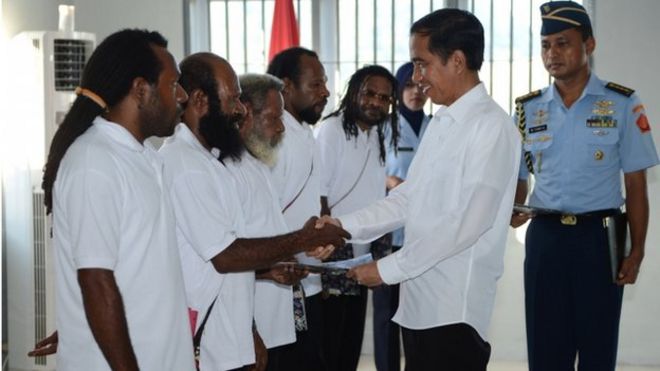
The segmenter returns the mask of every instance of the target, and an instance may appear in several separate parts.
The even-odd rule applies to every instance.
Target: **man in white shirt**
[[[201,322],[208,315],[200,345],[200,370],[220,370],[239,369],[256,362],[252,329],[254,313],[254,270],[266,268],[299,252],[313,250],[316,255],[324,256],[333,250],[326,245],[342,246],[343,230],[315,230],[311,219],[301,230],[275,237],[259,238],[246,238],[251,220],[250,209],[242,201],[236,174],[228,169],[230,162],[240,161],[244,148],[236,124],[245,114],[245,108],[239,99],[241,92],[236,75],[230,65],[223,59],[211,53],[198,53],[186,58],[180,65],[182,73],[180,82],[190,97],[183,116],[184,123],[177,126],[175,135],[167,140],[161,151],[165,161],[165,180],[168,185],[177,218],[177,236],[183,267],[184,280],[189,308],[199,314],[194,328],[198,331]],[[262,369],[265,359],[257,359],[257,368]],[[273,236],[265,231],[262,236]]]
[[[280,207],[290,231],[300,229],[311,216],[320,216],[320,167],[318,150],[310,126],[318,121],[327,103],[329,92],[326,87],[326,77],[324,68],[314,51],[294,46],[275,55],[268,67],[268,73],[282,79],[285,85],[282,93],[284,100],[284,113],[282,119],[285,129],[282,142],[278,149],[276,164],[272,171],[274,184],[280,194]],[[296,326],[296,342],[288,347],[280,353],[280,364],[283,369],[294,371],[325,370],[325,363],[321,343],[321,292],[322,288],[320,274],[311,274],[302,280],[302,286],[293,287],[296,298],[294,303]],[[319,261],[304,254],[299,254],[295,256],[301,263],[318,263]]]
[[[188,95],[176,84],[179,76],[174,59],[167,50],[167,42],[159,33],[140,30],[123,30],[109,36],[97,47],[86,65],[77,97],[53,139],[45,170],[43,185],[47,210],[53,213],[53,239],[56,258],[56,320],[59,336],[57,359],[58,370],[193,370],[194,366],[181,269],[174,232],[175,220],[162,180],[162,162],[152,146],[144,140],[151,136],[166,136],[171,134],[181,112],[180,104],[186,101]]]
[[[283,103],[281,92],[283,85],[282,81],[273,76],[265,74],[246,74],[239,77],[242,92],[240,99],[247,111],[245,117],[239,124],[239,133],[246,150],[242,155],[240,161],[228,161],[227,166],[238,186],[239,199],[248,221],[246,225],[245,237],[253,237],[283,234],[289,231],[280,207],[278,192],[273,187],[271,168],[277,160],[277,150],[284,133],[284,127],[282,123]],[[299,282],[307,273],[300,269],[291,271],[285,266],[276,266],[269,269],[258,271],[255,292],[255,320],[257,329],[268,351],[267,371],[289,370],[280,366],[280,355],[286,351],[286,345],[296,342],[294,319],[292,308],[293,297],[291,285]]]
[[[338,109],[325,118],[316,131],[321,163],[321,202],[323,215],[343,215],[359,209],[385,197],[386,182],[385,165],[386,154],[383,129],[387,124],[391,135],[391,144],[396,148],[398,136],[398,116],[396,108],[398,104],[397,81],[389,71],[379,65],[362,67],[354,73],[348,83],[348,87]],[[367,289],[344,275],[324,274],[322,278],[325,296],[323,302],[323,323],[324,352],[329,371],[356,369],[359,359],[363,336],[367,302]],[[370,252],[370,244],[354,243],[336,251],[330,259],[342,260],[360,256]]]
[[[496,288],[496,282],[503,272],[503,256],[517,178],[520,154],[520,137],[507,114],[488,95],[478,75],[483,59],[484,41],[482,25],[472,13],[456,9],[443,9],[434,12],[415,22],[411,29],[410,52],[415,68],[413,77],[433,103],[443,105],[434,115],[410,167],[407,180],[389,193],[388,197],[359,211],[338,218],[342,225],[351,232],[355,240],[367,240],[404,225],[406,229],[403,249],[378,261],[354,268],[348,274],[367,286],[401,283],[400,304],[394,319],[402,328],[407,370],[486,370],[491,348],[486,341]]]

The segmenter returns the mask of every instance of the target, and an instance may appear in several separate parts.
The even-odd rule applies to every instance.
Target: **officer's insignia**
[[[604,157],[604,152],[601,150],[596,150],[596,152],[594,154],[594,159],[598,161],[602,160]]]
[[[534,138],[527,138],[525,141],[526,144],[530,145],[534,143],[541,143],[549,141],[553,138],[552,137],[551,135],[544,134],[546,135],[540,135]]]
[[[542,125],[547,121],[548,117],[548,112],[541,109],[540,109],[534,113],[535,117],[533,123],[533,125]]]
[[[544,5],[544,11],[547,15],[548,11],[549,13],[551,9],[549,5]]]
[[[645,110],[645,108],[643,104],[639,104],[633,108],[633,113],[638,113]]]
[[[518,103],[524,103],[533,99],[541,95],[542,94],[542,90],[537,90],[516,98],[515,102]]]
[[[617,128],[617,121],[610,116],[592,116],[586,120],[586,126],[590,128]]]
[[[528,130],[530,134],[539,132],[546,131],[547,129],[547,125],[539,125],[531,127]]]
[[[593,114],[603,116],[612,115],[616,112],[610,108],[614,105],[614,101],[603,100],[599,100],[594,103],[594,109],[592,110]]]
[[[646,115],[642,113],[638,118],[636,121],[636,123],[642,133],[645,133],[650,132],[651,129]]]
[[[613,91],[623,95],[627,97],[629,97],[636,91],[633,89],[631,89],[621,85],[611,82],[605,85],[605,89],[606,88]]]
[[[593,133],[595,135],[601,137],[609,134],[609,131],[605,130],[594,130]]]

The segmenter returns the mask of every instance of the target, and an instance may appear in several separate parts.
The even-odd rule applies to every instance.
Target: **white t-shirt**
[[[378,270],[384,282],[390,284],[401,283],[399,307],[393,319],[402,326],[411,329],[426,329],[456,323],[467,323],[476,329],[482,338],[486,339],[496,291],[496,283],[503,271],[503,258],[517,180],[520,152],[520,136],[509,117],[488,94],[481,82],[450,106],[440,108],[431,121],[410,167],[406,181],[389,193],[387,198],[351,214],[340,217],[342,224],[352,235],[354,239],[371,239],[405,224],[406,232],[402,249],[378,261]]]
[[[302,228],[307,220],[313,216],[320,216],[320,155],[310,126],[305,123],[300,123],[285,109],[283,116],[283,123],[285,127],[284,137],[278,151],[277,165],[272,169],[273,183],[280,196],[280,206],[289,230],[294,231]],[[322,291],[320,274],[311,274],[302,281],[306,298]],[[308,256],[304,253],[300,253],[295,256],[301,263],[319,263],[319,260]]]
[[[200,347],[200,369],[205,370],[227,370],[254,363],[254,346],[252,332],[254,297],[254,271],[224,274],[218,273],[210,260],[234,242],[244,231],[245,224],[242,209],[231,174],[216,158],[217,150],[212,153],[205,149],[185,124],[178,124],[174,136],[167,139],[160,151],[165,163],[164,179],[169,189],[176,216],[176,236],[181,257],[188,306],[198,312],[197,327],[201,324],[213,300],[217,298],[205,327]]]
[[[111,370],[92,334],[87,321],[76,271],[86,268],[100,268],[112,271],[122,298],[131,343],[141,370],[194,370],[190,327],[188,321],[181,268],[174,231],[174,216],[161,180],[162,162],[155,150],[147,143],[143,146],[122,126],[105,120],[99,116],[94,121],[93,125],[70,146],[60,165],[53,190],[53,238],[56,260],[56,324],[59,334],[57,357],[58,370]]]
[[[386,191],[385,163],[380,160],[380,148],[377,131],[375,126],[366,131],[358,128],[358,135],[347,138],[342,126],[343,114],[325,119],[316,130],[316,139],[321,153],[321,195],[326,196],[333,216],[343,215],[362,208],[385,197]],[[369,252],[369,244],[353,243],[353,252],[355,257],[362,255]]]
[[[268,237],[285,234],[289,231],[282,215],[277,194],[272,186],[270,170],[266,165],[255,158],[246,151],[242,157],[241,161],[227,161],[227,168],[235,179],[239,196],[239,201],[242,206],[247,222],[243,237],[247,238]],[[294,322],[292,286],[282,285],[270,280],[257,280],[255,295],[255,320],[258,331],[267,348],[288,344],[296,341]]]

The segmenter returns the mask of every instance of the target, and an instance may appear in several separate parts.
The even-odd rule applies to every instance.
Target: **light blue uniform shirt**
[[[403,115],[398,115],[399,120],[398,124],[399,128],[398,153],[395,153],[393,146],[390,144],[391,138],[391,132],[387,125],[384,130],[386,149],[386,176],[395,176],[404,180],[407,178],[408,169],[417,150],[420,142],[430,120],[430,116],[425,116],[422,122],[418,136]],[[404,238],[404,231],[402,227],[392,232],[392,242],[393,246],[402,246]]]
[[[628,95],[606,88],[606,83],[592,73],[581,97],[567,110],[554,84],[544,89],[540,95],[525,102],[523,106],[526,117],[525,139],[523,145],[523,157],[520,168],[519,179],[527,179],[529,174],[524,158],[524,152],[529,151],[532,156],[535,181],[529,204],[535,206],[575,213],[580,213],[620,207],[624,202],[621,186],[621,172],[626,173],[642,170],[656,165],[659,161],[644,108],[637,94]]]

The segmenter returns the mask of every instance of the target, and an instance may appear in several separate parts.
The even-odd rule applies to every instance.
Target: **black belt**
[[[620,210],[615,208],[616,209],[607,209],[599,210],[583,213],[576,214],[568,213],[549,213],[539,214],[534,217],[539,218],[546,218],[559,219],[560,223],[566,225],[576,225],[580,221],[584,222],[596,220],[601,220],[607,217],[619,214],[622,212]]]

